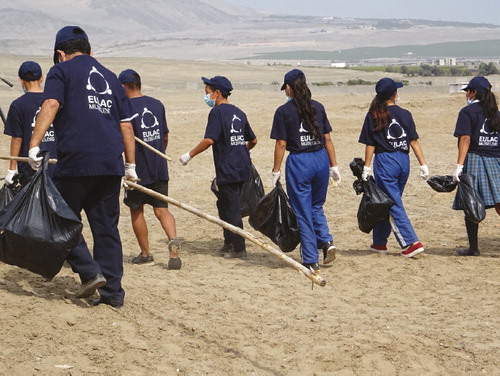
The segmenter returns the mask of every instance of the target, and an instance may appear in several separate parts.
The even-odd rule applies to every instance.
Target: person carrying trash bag
[[[11,136],[10,151],[10,156],[17,157],[28,157],[29,145],[35,122],[41,106],[44,100],[44,94],[41,86],[44,79],[40,65],[36,62],[32,61],[25,61],[20,66],[18,72],[19,80],[25,93],[11,103],[5,125],[4,134]],[[16,174],[20,185],[24,186],[35,173],[27,163],[23,162],[19,163],[15,160],[11,160],[7,174],[5,177],[5,182],[10,185],[14,183],[13,179]],[[56,141],[55,134],[52,124],[42,139],[40,147],[44,150],[48,150],[50,158],[56,158]],[[48,166],[47,174],[51,177],[55,166],[52,164]]]
[[[485,208],[494,208],[500,216],[500,145],[499,141],[500,131],[500,114],[496,97],[492,91],[490,82],[484,77],[479,76],[471,79],[466,87],[462,89],[466,94],[467,106],[461,109],[458,115],[454,135],[458,140],[458,155],[456,168],[453,174],[454,181],[460,182],[460,174],[473,175],[473,186],[478,196],[482,198]],[[458,249],[456,252],[458,256],[479,256],[478,237],[478,223],[465,216],[465,222],[469,245],[469,249]],[[456,210],[463,210],[458,191],[452,207]]]
[[[332,129],[323,105],[316,101],[311,99],[311,92],[307,84],[305,75],[300,69],[293,69],[285,74],[281,90],[285,90],[287,102],[279,107],[275,113],[270,137],[276,140],[272,173],[272,182],[274,187],[281,176],[280,170],[286,150],[290,151],[286,163],[286,187],[291,206],[296,214],[301,240],[300,253],[303,265],[315,271],[319,271],[318,256],[318,250],[323,251],[323,264],[334,262],[336,250],[323,209],[326,198],[329,180],[338,184],[342,181],[337,163],[334,146],[330,136]]]
[[[37,119],[30,145],[29,162],[34,170],[40,167],[39,145],[47,129],[53,122],[57,140],[57,163],[54,171],[53,180],[59,192],[68,205],[80,220],[82,209],[86,213],[93,237],[93,256],[90,252],[82,235],[77,246],[71,251],[66,259],[74,272],[79,274],[82,284],[74,298],[89,298],[99,289],[100,298],[94,301],[94,305],[103,303],[116,307],[123,306],[125,293],[121,284],[123,273],[123,260],[122,245],[118,229],[121,181],[124,174],[126,179],[137,181],[135,169],[135,141],[131,120],[138,115],[133,110],[123,88],[116,75],[98,62],[91,54],[90,44],[86,33],[79,26],[66,26],[57,32],[54,49],[54,66],[48,71],[45,87],[45,99]],[[125,167],[122,156],[125,152]]]
[[[424,247],[418,239],[405,210],[402,200],[402,195],[408,179],[410,170],[409,152],[411,148],[415,154],[420,165],[420,178],[427,179],[429,172],[418,139],[419,137],[411,113],[397,105],[398,97],[397,89],[403,87],[402,83],[396,82],[390,78],[383,78],[376,83],[376,95],[372,101],[360,134],[359,142],[366,145],[365,150],[365,161],[361,178],[366,181],[369,177],[371,172],[370,166],[373,158],[375,183],[391,198],[394,204],[389,211],[390,217],[381,222],[372,229],[373,244],[369,247],[372,252],[387,254],[387,241],[392,229],[399,244],[402,249],[401,255],[405,257],[412,257],[424,251]]]
[[[209,79],[205,77],[201,78],[205,85],[205,103],[212,108],[209,114],[204,138],[190,151],[180,155],[180,162],[184,166],[193,158],[212,146],[216,177],[213,190],[217,198],[217,206],[220,219],[239,228],[243,228],[240,200],[242,188],[250,173],[252,165],[249,152],[258,142],[245,114],[241,109],[229,103],[228,99],[233,89],[231,82],[225,76],[216,76]],[[224,242],[217,252],[227,259],[238,258],[244,260],[248,258],[244,238],[224,228],[223,232]]]

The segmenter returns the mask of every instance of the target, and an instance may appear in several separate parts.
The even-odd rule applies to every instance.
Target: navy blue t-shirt
[[[115,74],[103,66],[95,59],[88,55],[78,55],[70,60],[54,65],[48,73],[45,86],[45,99],[56,99],[61,106],[55,118],[54,123],[57,139],[57,153],[58,161],[53,176],[97,176],[101,175],[122,176],[124,172],[124,165],[122,155],[124,148],[123,138],[120,126],[120,121],[130,121],[136,114],[133,110],[122,86]]]
[[[165,154],[165,135],[169,132],[167,127],[165,107],[159,100],[148,96],[141,96],[143,97],[131,98],[132,109],[140,115],[132,120],[135,136],[142,140],[152,147]],[[136,171],[140,180],[139,184],[144,185],[151,184],[158,181],[167,181],[169,180],[166,160],[157,154],[138,143],[136,145]]]
[[[375,146],[375,153],[402,151],[409,154],[410,148],[410,142],[419,138],[416,129],[414,121],[410,112],[396,105],[388,106],[391,119],[387,126],[383,129],[379,131],[374,131],[374,121],[373,116],[369,113],[366,115],[359,139],[359,142],[370,146]]]
[[[479,155],[494,157],[500,157],[499,132],[492,132],[489,127],[490,122],[486,117],[480,103],[477,102],[463,108],[459,113],[454,134],[455,137],[459,137],[465,135],[470,136],[471,140],[468,152]],[[500,118],[500,112],[498,114]]]
[[[18,138],[22,138],[22,141],[19,156],[24,157],[28,157],[29,145],[37,117],[44,99],[44,94],[40,92],[28,92],[23,95],[12,102],[8,114],[5,125],[4,134]],[[56,158],[56,139],[53,125],[52,124],[44,136],[40,146],[40,150],[48,150],[50,158]],[[27,163],[19,162],[18,167],[19,173],[28,176],[32,175],[35,171]],[[49,163],[48,168],[49,177],[52,175],[55,165]]]
[[[212,145],[216,175],[217,184],[233,183],[245,181],[247,178],[251,168],[251,162],[249,152],[246,146],[246,141],[250,141],[256,138],[244,112],[235,106],[230,104],[220,104],[212,109],[209,114],[208,121],[204,137],[212,139],[215,143]]]
[[[316,139],[300,119],[296,105],[293,101],[289,101],[278,108],[275,113],[270,138],[278,140],[286,140],[286,150],[293,152],[313,152],[324,148],[325,141],[324,134],[330,133],[332,129],[328,119],[323,105],[315,100],[311,100],[316,110],[316,120],[320,130],[321,140]]]

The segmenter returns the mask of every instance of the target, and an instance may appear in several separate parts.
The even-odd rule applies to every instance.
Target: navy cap
[[[42,71],[40,65],[37,63],[33,61],[27,61],[23,63],[22,63],[19,69],[18,74],[19,78],[26,81],[36,81],[40,79],[42,75]]]
[[[375,89],[377,94],[380,95],[383,99],[387,99],[391,98],[395,91],[399,88],[403,87],[403,83],[399,82],[396,82],[390,78],[381,78],[377,83]]]
[[[205,84],[214,86],[217,89],[223,94],[226,95],[230,93],[233,89],[233,88],[230,81],[225,77],[221,76],[216,76],[210,79],[209,79],[205,77],[201,77],[202,80]]]
[[[291,85],[301,74],[305,76],[303,72],[301,70],[297,69],[293,69],[285,74],[284,78],[284,82],[281,88],[281,90],[284,90],[286,88],[286,84],[287,84]]]
[[[468,90],[482,92],[484,93],[490,90],[491,86],[490,82],[484,77],[480,76],[478,76],[471,79],[466,87],[460,90],[466,91]]]
[[[77,26],[66,26],[60,29],[56,35],[54,50],[59,46],[64,43],[72,40],[83,39],[88,40],[88,37],[84,30]]]
[[[141,83],[141,79],[139,74],[135,71],[131,69],[126,69],[119,74],[119,80],[122,84],[125,83],[132,83],[130,82],[142,84]]]

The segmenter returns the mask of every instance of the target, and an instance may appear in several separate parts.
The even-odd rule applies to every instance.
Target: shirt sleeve
[[[245,141],[250,141],[255,139],[256,137],[248,121],[249,120],[247,120],[245,128],[245,132],[244,137],[245,137]]]
[[[414,122],[414,120],[410,112],[408,116],[409,116],[408,135],[408,140],[411,141],[419,139],[419,136],[416,130],[416,126]]]
[[[464,135],[471,136],[472,134],[472,119],[469,113],[463,109],[459,112],[459,113],[456,124],[454,135],[455,137],[459,137]]]
[[[275,113],[270,136],[271,139],[282,140],[287,140],[287,134],[285,121],[285,117],[283,111],[279,108],[278,108]]]
[[[372,146],[376,146],[375,138],[374,137],[373,132],[374,126],[373,122],[373,118],[370,113],[367,113],[364,122],[360,135],[358,142],[367,145]]]
[[[44,91],[44,99],[54,99],[58,101],[61,106],[64,106],[65,99],[65,95],[64,72],[61,70],[59,65],[54,65],[50,70],[48,74],[45,82]]]
[[[218,115],[216,113],[216,108],[213,108],[209,114],[207,125],[204,137],[212,139],[213,141],[217,141],[221,138],[222,134],[222,125]]]
[[[323,133],[326,134],[331,132],[332,130],[332,128],[325,110],[323,106],[322,111],[322,115],[323,129]]]
[[[4,134],[15,137],[23,138],[23,134],[22,123],[21,119],[20,114],[16,106],[11,105],[9,109],[4,130]]]

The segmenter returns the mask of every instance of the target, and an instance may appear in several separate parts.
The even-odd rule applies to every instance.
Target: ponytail
[[[295,81],[290,86],[293,91],[293,100],[297,107],[300,120],[303,122],[304,128],[308,130],[317,140],[322,140],[322,135],[316,119],[316,109],[311,100],[311,92],[306,82],[305,74],[301,73]]]
[[[372,101],[369,110],[369,112],[372,116],[374,120],[374,131],[380,131],[384,129],[388,125],[391,120],[386,101],[386,99],[383,99],[378,93]]]
[[[500,132],[500,120],[498,114],[498,105],[495,96],[490,87],[489,91],[483,92],[476,91],[476,99],[479,100],[486,117],[490,123],[490,131],[496,132]]]

